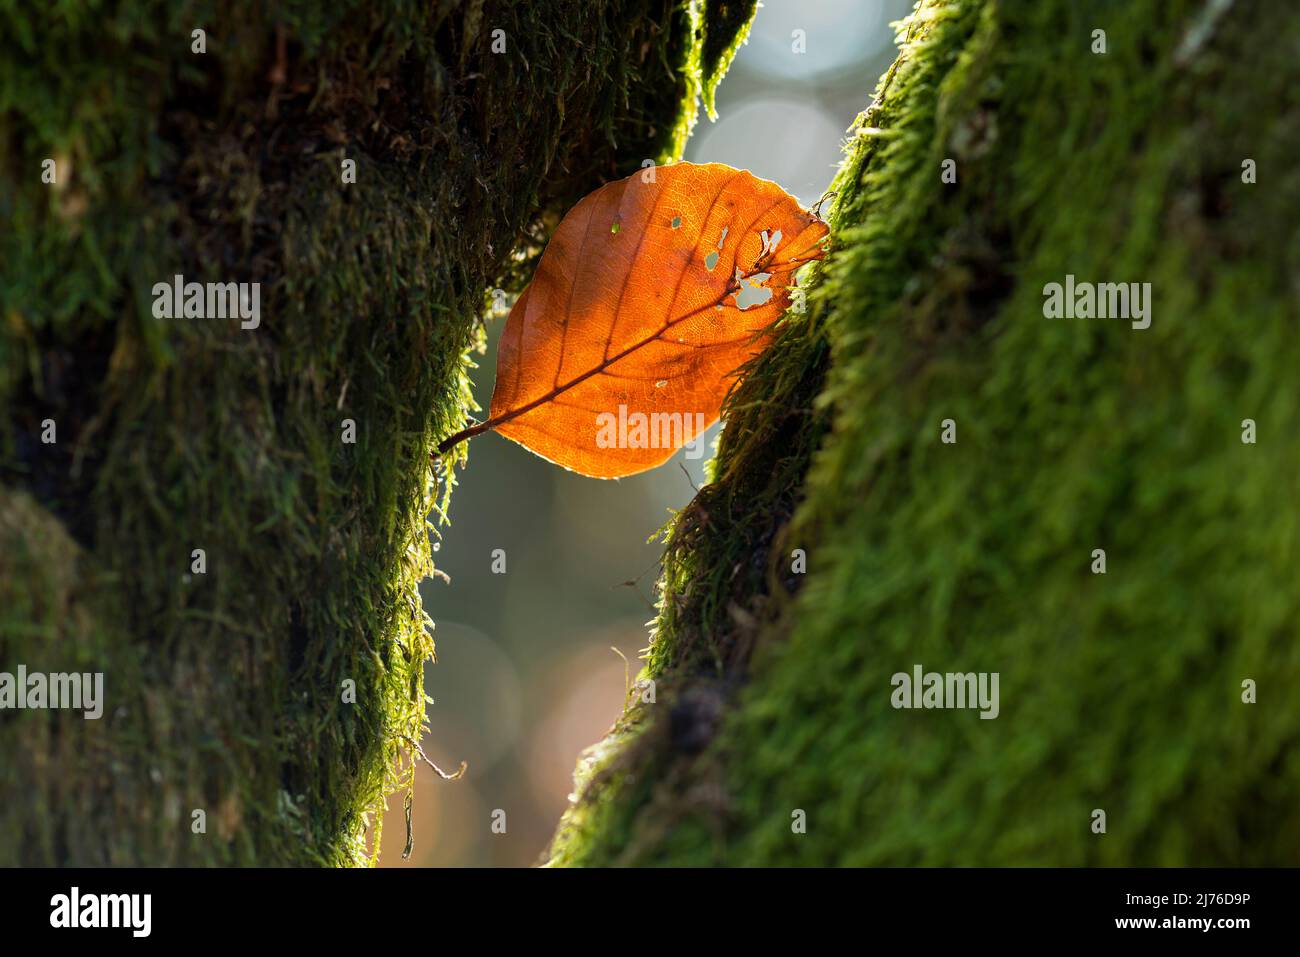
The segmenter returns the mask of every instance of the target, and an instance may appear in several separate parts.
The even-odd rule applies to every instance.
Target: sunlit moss
[[[1300,183],[1291,173],[1300,127],[1277,123],[1300,69],[1291,55],[1300,27],[1257,3],[1237,4],[1184,52],[1204,4],[1004,4],[927,0],[903,30],[901,55],[851,133],[831,225],[836,248],[799,317],[734,395],[711,486],[669,527],[661,609],[646,674],[657,679],[657,703],[636,709],[602,750],[551,851],[553,864],[1159,865],[1292,863],[1300,835],[1297,683],[1300,421],[1295,229]],[[894,711],[889,677],[918,663],[935,670],[1000,672],[1002,714]],[[1042,288],[1070,273],[1091,280],[1153,283],[1153,326],[1140,332],[1124,321],[1044,319]],[[1255,706],[1241,702],[1244,678],[1272,691]],[[1241,182],[1244,158],[1275,175],[1252,185]],[[1257,445],[1241,442],[1245,418],[1264,424]],[[807,550],[807,575],[790,574],[792,548]],[[957,445],[938,441],[943,418],[957,422]],[[1108,550],[1107,574],[1091,573],[1092,549]],[[1106,55],[1091,52],[1093,29],[1108,32]],[[1107,834],[1091,833],[1095,808],[1107,811]],[[709,744],[697,754],[686,746],[692,726]],[[940,181],[946,158],[956,159],[957,183]],[[807,813],[807,833],[792,833],[793,810]]]
[[[702,41],[687,6],[671,0],[570,1],[543,4],[388,2],[132,3],[0,8],[0,471],[0,664],[106,671],[108,711],[102,721],[27,712],[0,721],[0,864],[354,864],[371,862],[384,796],[411,783],[409,749],[423,729],[422,667],[434,648],[416,587],[433,569],[426,519],[446,517],[452,462],[433,481],[430,450],[463,422],[472,402],[466,371],[489,288],[517,288],[556,217],[599,183],[678,156],[694,115]],[[217,320],[155,321],[149,290],[178,273],[192,279],[262,282],[262,327],[253,333]],[[58,444],[38,442],[44,418],[57,420]],[[189,574],[193,548],[207,552],[207,574]],[[207,834],[190,833],[193,809],[207,811]],[[57,183],[41,183],[43,159],[56,159]],[[341,442],[343,419],[356,422],[356,445]],[[343,160],[356,161],[356,183],[341,183]],[[206,54],[192,52],[194,28],[206,30]],[[343,682],[356,682],[356,704],[343,702]],[[492,53],[493,31],[504,30],[505,53]]]

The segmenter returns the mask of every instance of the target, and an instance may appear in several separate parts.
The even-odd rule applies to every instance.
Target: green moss
[[[658,677],[658,704],[639,709],[586,773],[591,785],[565,821],[552,852],[554,863],[1079,865],[1280,864],[1293,861],[1300,832],[1293,796],[1300,787],[1296,563],[1300,555],[1300,405],[1295,286],[1300,180],[1292,171],[1300,127],[1284,123],[1300,28],[1249,2],[1210,24],[1197,2],[1152,5],[994,4],[929,0],[909,22],[900,56],[851,138],[832,224],[836,250],[812,294],[812,304],[736,394],[711,485],[669,531],[663,602],[647,673]],[[919,663],[929,670],[999,672],[1001,716],[988,722],[969,711],[893,710],[891,676]],[[1042,287],[1069,274],[1089,280],[1152,283],[1152,328],[1134,331],[1125,321],[1044,319]],[[792,547],[808,551],[803,587],[787,573]],[[1259,704],[1241,703],[1244,678],[1260,682]],[[1092,549],[1107,549],[1107,575],[1091,574]],[[1108,834],[1090,833],[1092,809],[1107,811]],[[1245,418],[1259,423],[1258,445],[1240,441]],[[957,185],[939,180],[945,158],[957,159]],[[1090,52],[1094,28],[1107,30],[1108,53]],[[945,418],[957,422],[957,445],[939,442]],[[1241,182],[1244,158],[1257,161],[1260,182]],[[797,409],[807,417],[806,433],[781,427]],[[807,812],[807,834],[792,834],[793,810]],[[814,379],[815,401],[793,383]]]
[[[105,670],[109,708],[100,722],[27,711],[0,721],[0,864],[330,864],[370,862],[385,795],[412,785],[407,739],[419,739],[423,721],[422,667],[434,649],[416,585],[433,571],[426,518],[445,519],[454,462],[432,474],[429,454],[439,438],[461,426],[472,403],[466,371],[487,289],[518,286],[550,223],[599,182],[678,155],[694,115],[701,42],[688,7],[672,0],[527,5],[469,2],[167,4],[139,1],[45,12],[0,6],[0,384],[0,515],[4,516],[0,668]],[[151,287],[179,272],[192,281],[260,281],[262,328],[244,333],[233,321],[153,319]],[[192,809],[207,811],[207,834],[190,834]],[[191,551],[206,550],[207,574],[190,575]],[[58,444],[39,442],[43,420],[57,422]],[[207,30],[207,54],[191,52],[193,28]],[[43,159],[56,159],[57,183],[41,183]],[[342,160],[356,161],[356,184],[341,184]],[[356,422],[356,444],[341,442],[343,419]],[[356,705],[341,702],[343,681],[356,681]],[[495,29],[505,30],[506,54],[490,52]]]
[[[699,65],[705,109],[711,119],[716,119],[715,90],[717,85],[726,74],[739,48],[746,40],[759,5],[757,0],[709,0],[701,12],[698,29],[702,39],[699,48]]]

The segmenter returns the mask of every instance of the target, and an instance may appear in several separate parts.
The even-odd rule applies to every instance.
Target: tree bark
[[[481,337],[478,318],[493,285],[515,288],[529,267],[510,253],[535,254],[549,222],[601,182],[678,155],[705,86],[726,68],[738,30],[732,5],[650,0],[562,0],[537,5],[475,0],[422,3],[122,3],[57,13],[17,7],[0,14],[0,486],[0,668],[104,674],[103,717],[62,710],[0,711],[0,864],[331,864],[372,862],[377,814],[388,794],[411,786],[410,753],[423,725],[422,667],[433,651],[416,585],[433,571],[425,517],[445,512],[449,482],[433,483],[429,452],[467,418],[467,355]],[[258,283],[259,319],[159,317],[157,283]]]
[[[1300,557],[1300,342],[1296,338],[1300,129],[1295,112],[1300,22],[1266,1],[1186,0],[1157,4],[925,0],[907,24],[898,59],[853,129],[832,215],[833,254],[814,279],[807,313],[794,316],[733,398],[712,481],[678,520],[667,544],[660,613],[637,705],[579,767],[579,794],[549,852],[552,864],[1151,865],[1295,864],[1300,838],[1300,723],[1297,562]],[[979,709],[899,707],[897,678],[924,672],[999,674],[998,715],[982,720]],[[1150,283],[1145,316],[1051,316],[1051,284]]]

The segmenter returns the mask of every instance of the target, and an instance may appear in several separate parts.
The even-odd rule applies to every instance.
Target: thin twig
[[[683,462],[679,461],[678,463],[689,483],[698,496],[700,489],[695,483],[689,471],[685,466]]]
[[[625,654],[615,646],[610,646],[611,650],[615,652],[623,660],[625,668],[625,691],[623,711],[626,715],[627,707],[627,700],[630,695],[631,686],[630,677],[630,664]]]
[[[406,735],[398,735],[411,746],[422,760],[436,773],[444,780],[456,780],[463,776],[467,768],[467,762],[462,761],[457,771],[451,774],[445,772],[427,757],[418,743]]]

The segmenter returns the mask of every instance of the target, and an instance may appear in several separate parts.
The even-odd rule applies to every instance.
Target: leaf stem
[[[436,449],[439,454],[444,454],[463,441],[494,428],[499,423],[490,419],[486,421],[464,429],[443,440]]]

